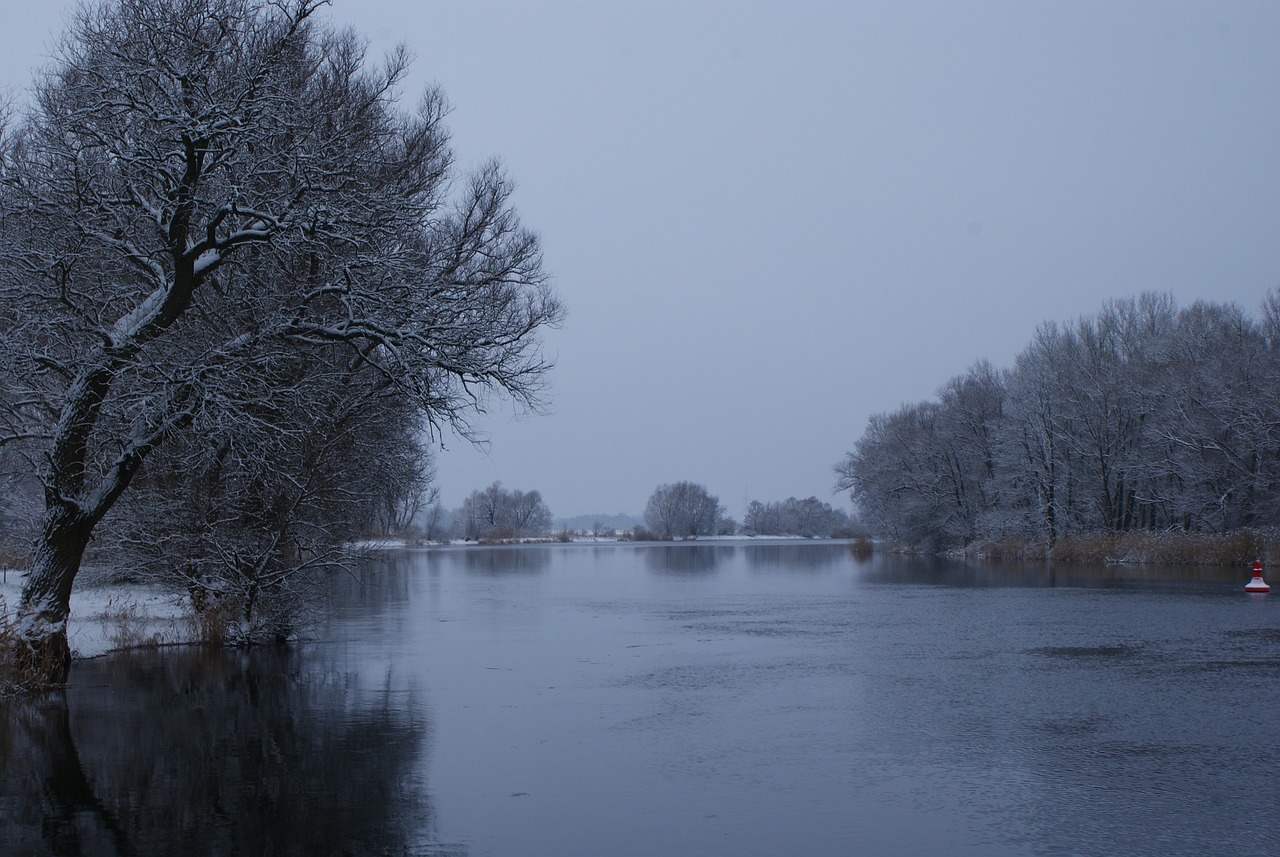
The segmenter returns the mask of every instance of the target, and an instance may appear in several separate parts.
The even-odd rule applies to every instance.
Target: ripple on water
[[[1058,658],[1071,659],[1124,658],[1139,654],[1139,648],[1125,645],[1100,645],[1096,646],[1060,646],[1038,647],[1027,650],[1029,654],[1043,655]]]

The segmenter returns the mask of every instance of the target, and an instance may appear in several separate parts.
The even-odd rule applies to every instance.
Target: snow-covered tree
[[[359,38],[317,21],[318,0],[109,0],[80,10],[49,65],[36,79],[34,107],[3,136],[0,169],[0,442],[21,449],[40,474],[46,507],[20,609],[20,623],[33,655],[47,659],[54,679],[64,676],[68,660],[65,631],[71,590],[89,539],[153,453],[186,433],[236,440],[242,427],[272,428],[272,408],[326,406],[292,394],[287,368],[300,352],[329,349],[325,365],[353,380],[375,377],[385,392],[408,401],[429,427],[450,426],[468,436],[468,413],[493,392],[536,407],[547,368],[537,333],[560,320],[562,308],[544,279],[538,238],[521,226],[509,203],[512,186],[495,163],[459,181],[442,120],[447,108],[442,93],[428,90],[411,115],[396,108],[396,92],[408,62],[402,50],[372,68]]]
[[[497,481],[484,489],[475,491],[467,497],[455,518],[467,539],[516,538],[548,534],[552,525],[552,514],[538,491],[507,490]]]
[[[953,510],[953,495],[946,482],[946,473],[936,454],[939,404],[931,402],[903,405],[893,413],[872,415],[862,436],[836,467],[838,490],[847,490],[866,522],[879,533],[910,543],[932,543],[940,539]]]
[[[763,502],[754,500],[750,502],[743,523],[743,530],[750,535],[788,535],[804,537],[827,536],[851,529],[852,523],[848,515],[813,496],[802,500],[792,497],[782,502]]]
[[[683,481],[659,486],[648,500],[644,514],[646,525],[662,536],[677,537],[711,535],[717,532],[717,523],[724,517],[724,511],[717,497],[710,495],[704,485]]]
[[[1280,296],[1269,294],[1257,319],[1235,305],[1198,302],[1180,311],[1168,295],[1150,293],[1108,302],[1098,312],[1067,324],[1041,324],[1008,373],[996,373],[983,363],[943,387],[937,399],[872,416],[863,435],[836,468],[839,489],[848,490],[868,521],[885,534],[911,542],[949,546],[984,537],[1026,535],[1052,546],[1062,537],[1083,532],[1174,529],[1221,532],[1275,521],[1280,503]]]
[[[1280,353],[1267,335],[1266,311],[1275,293],[1265,305],[1261,324],[1235,305],[1197,302],[1179,312],[1176,329],[1167,348],[1168,370],[1160,385],[1152,422],[1152,464],[1159,466],[1160,479],[1152,493],[1172,526],[1220,532],[1243,526],[1274,524],[1280,511],[1280,395]]]
[[[266,381],[281,392],[264,396],[256,424],[236,423],[233,431],[205,435],[185,431],[155,451],[96,533],[92,555],[136,576],[183,586],[194,604],[238,643],[285,638],[307,619],[315,583],[328,571],[351,558],[348,542],[363,533],[384,533],[410,516],[424,496],[433,492],[430,450],[424,444],[416,411],[408,401],[393,395],[378,375],[327,363],[312,352],[301,352],[284,367],[288,383],[279,378]]]

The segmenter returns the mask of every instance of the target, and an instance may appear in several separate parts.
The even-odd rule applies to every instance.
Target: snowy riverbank
[[[75,658],[95,657],[116,649],[140,645],[152,645],[191,642],[193,635],[181,594],[158,587],[134,584],[79,584],[73,589],[67,639]],[[0,573],[0,598],[6,615],[11,615],[18,602],[24,578],[21,571],[7,570]]]

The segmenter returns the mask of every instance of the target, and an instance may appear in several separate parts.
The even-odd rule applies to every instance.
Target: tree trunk
[[[19,602],[18,623],[30,660],[25,666],[49,684],[64,684],[69,672],[71,657],[67,634],[71,590],[94,524],[76,509],[63,503],[47,510],[39,545]]]

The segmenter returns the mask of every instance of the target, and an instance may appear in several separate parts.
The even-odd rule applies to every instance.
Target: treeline
[[[462,539],[486,541],[525,538],[549,534],[552,526],[552,513],[537,490],[507,490],[497,481],[484,489],[472,492],[452,517],[451,535]]]
[[[791,535],[809,538],[817,536],[841,538],[853,537],[856,533],[854,523],[847,513],[813,497],[801,500],[791,497],[784,501],[763,503],[754,500],[749,503],[742,525],[743,532],[748,535]]]
[[[983,360],[939,389],[937,398],[873,416],[860,440],[836,467],[839,490],[849,490],[864,522],[889,539],[941,549],[983,540],[1018,537],[1052,546],[1062,538],[1087,533],[1173,530],[1217,534],[1276,522],[1280,499],[1280,295],[1272,291],[1254,315],[1233,304],[1200,301],[1180,310],[1171,296],[1151,293],[1106,303],[1097,313],[1068,324],[1042,323],[1011,369],[997,370]]]
[[[736,522],[728,517],[725,509],[716,496],[710,494],[705,486],[687,481],[659,485],[648,499],[644,514],[645,524],[653,533],[637,532],[638,537],[646,537],[653,534],[663,538],[693,538],[710,535],[732,535],[736,530]]]
[[[728,515],[724,506],[704,485],[687,481],[658,485],[646,503],[643,524],[635,523],[621,529],[606,527],[595,517],[588,530],[564,526],[553,534],[553,515],[538,491],[506,490],[497,481],[483,490],[473,491],[458,509],[446,513],[437,501],[425,507],[401,533],[429,540],[462,539],[470,541],[493,542],[555,536],[564,542],[582,534],[640,540],[663,540],[736,535],[778,535],[847,538],[862,532],[848,514],[812,497],[800,501],[793,497],[781,502],[751,501],[742,525]]]
[[[800,501],[793,497],[781,502],[751,501],[741,526],[728,515],[718,499],[700,484],[688,482],[659,485],[648,501],[645,512],[645,521],[649,531],[642,534],[665,538],[710,535],[779,535],[845,538],[855,535],[856,526],[848,514],[812,497]]]

